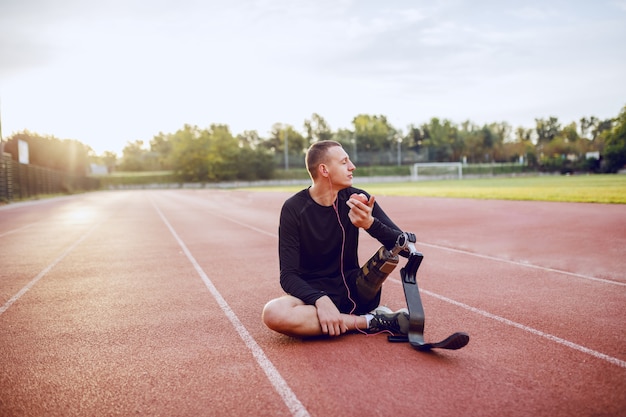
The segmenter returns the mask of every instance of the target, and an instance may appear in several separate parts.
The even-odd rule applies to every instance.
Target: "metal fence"
[[[12,160],[11,155],[4,153],[0,159],[0,202],[6,202],[31,198],[39,195],[52,194],[70,194],[74,192],[87,191],[98,189],[100,185],[98,179],[86,177],[26,164],[20,164],[19,162]]]
[[[358,166],[388,166],[411,165],[418,162],[428,162],[428,150],[424,149],[419,152],[408,150],[404,150],[400,151],[396,149],[384,151],[358,151],[358,153],[353,149],[346,147],[345,149],[353,163]],[[274,160],[277,167],[301,168],[305,168],[305,151],[295,154],[290,152],[286,157],[283,153],[277,152],[274,156]],[[287,156],[287,162],[284,161]]]

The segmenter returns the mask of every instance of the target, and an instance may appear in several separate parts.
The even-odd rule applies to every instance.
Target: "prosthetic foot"
[[[415,235],[411,233],[402,233],[398,237],[395,247],[390,251],[394,255],[400,254],[408,258],[407,263],[400,271],[403,286],[409,312],[409,331],[407,336],[388,336],[389,342],[409,342],[412,347],[421,351],[428,351],[436,348],[454,350],[464,347],[469,341],[469,334],[462,332],[454,333],[445,339],[439,342],[425,342],[423,334],[424,330],[425,316],[423,307],[416,278],[416,273],[423,259],[423,255],[416,250],[414,244],[416,241]]]

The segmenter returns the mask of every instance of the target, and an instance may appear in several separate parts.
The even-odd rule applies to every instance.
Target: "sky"
[[[234,135],[255,129],[261,137],[268,137],[274,123],[287,124],[304,133],[303,122],[317,112],[334,129],[352,129],[352,119],[359,114],[382,115],[397,129],[406,132],[409,125],[421,125],[435,117],[459,123],[469,120],[478,125],[504,121],[514,127],[533,128],[537,118],[557,117],[563,125],[591,116],[601,119],[616,117],[626,105],[626,0],[509,0],[376,0],[106,0],[0,0],[0,108],[2,136],[6,138],[24,130],[61,139],[75,139],[91,147],[98,155],[110,150],[120,155],[126,143],[141,140],[147,145],[158,133],[174,133],[186,124],[207,128],[212,124],[227,124]]]

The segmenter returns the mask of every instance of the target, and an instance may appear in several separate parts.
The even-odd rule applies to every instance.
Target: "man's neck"
[[[314,183],[309,189],[309,193],[311,197],[314,201],[320,205],[325,206],[332,206],[335,201],[337,197],[338,191],[334,189],[331,184],[319,183]]]

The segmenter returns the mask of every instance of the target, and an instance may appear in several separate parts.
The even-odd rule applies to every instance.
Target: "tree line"
[[[96,161],[107,166],[109,170],[132,171],[171,170],[180,181],[202,182],[267,179],[273,178],[276,168],[303,167],[304,152],[310,144],[319,140],[332,139],[341,143],[358,165],[411,164],[415,162],[459,162],[474,163],[521,162],[538,170],[567,172],[578,171],[613,173],[623,168],[626,161],[626,105],[616,118],[601,120],[595,117],[583,117],[577,122],[563,124],[555,117],[535,119],[534,128],[513,128],[506,122],[478,125],[468,121],[458,124],[446,119],[434,118],[420,125],[410,125],[405,132],[391,125],[385,116],[361,114],[353,118],[352,129],[333,130],[322,116],[315,114],[304,121],[302,132],[290,125],[278,123],[273,126],[268,137],[263,138],[255,131],[245,131],[234,136],[226,124],[213,124],[208,128],[186,125],[174,133],[158,133],[148,144],[140,140],[127,143],[120,159],[112,151],[96,157],[89,147],[75,140],[61,140],[51,137],[43,137],[26,131],[12,136],[5,145],[5,152],[12,153],[17,159],[17,139],[29,142],[31,163],[55,169],[86,172],[89,163]]]

